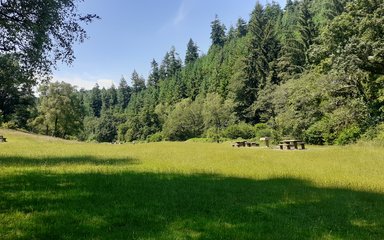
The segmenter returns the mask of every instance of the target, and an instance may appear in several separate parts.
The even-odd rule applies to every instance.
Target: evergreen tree
[[[227,42],[233,41],[233,40],[237,39],[237,33],[235,28],[231,25],[228,31],[227,36]]]
[[[170,51],[169,52],[169,59],[168,76],[175,76],[176,74],[176,73],[180,72],[180,71],[182,67],[182,61],[179,56],[179,55],[176,51],[175,47],[173,46],[172,46]]]
[[[246,36],[247,32],[248,32],[247,25],[246,21],[242,18],[240,18],[237,20],[236,29],[237,37],[240,38]]]
[[[118,103],[117,96],[117,92],[116,88],[114,84],[113,83],[110,89],[108,89],[108,93],[110,97],[110,102],[109,104],[111,108],[114,108],[117,104]]]
[[[95,87],[91,90],[90,100],[91,108],[93,112],[93,116],[98,117],[100,117],[102,106],[103,103],[102,100],[101,92],[99,88],[99,85],[96,83]]]
[[[309,50],[310,46],[314,43],[314,40],[316,36],[316,31],[315,26],[313,22],[313,18],[312,14],[310,10],[310,0],[303,0],[300,5],[300,9],[298,21],[299,27],[299,31],[303,47],[304,47],[305,64],[308,65],[309,63]]]
[[[157,63],[154,58],[151,63],[151,71],[148,77],[148,86],[157,86],[159,82],[160,78],[160,75],[158,63]]]
[[[185,59],[185,65],[188,65],[194,62],[198,59],[199,55],[198,52],[198,48],[196,44],[194,43],[192,39],[190,39],[187,45],[187,49]]]
[[[170,62],[168,61],[170,61],[169,52],[166,52],[165,56],[164,57],[160,66],[159,73],[159,77],[161,80],[165,80],[168,77],[169,73]]]
[[[160,79],[164,80],[171,77],[175,76],[180,71],[182,67],[182,62],[178,54],[176,51],[174,46],[172,46],[169,52],[166,53],[163,60],[159,71]]]
[[[134,93],[136,93],[141,91],[145,89],[145,81],[143,77],[138,75],[138,74],[135,69],[131,75],[132,89]]]
[[[122,77],[119,84],[117,91],[117,102],[121,110],[127,109],[126,108],[130,100],[131,92],[131,90],[126,81],[124,77]]]
[[[223,46],[225,42],[226,38],[225,32],[226,30],[226,28],[224,24],[222,24],[217,15],[216,15],[214,20],[211,23],[211,35],[212,45]]]

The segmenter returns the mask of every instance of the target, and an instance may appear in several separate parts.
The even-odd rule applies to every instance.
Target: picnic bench
[[[233,142],[232,147],[258,147],[259,145],[259,144],[255,142],[239,141],[234,143]]]
[[[6,142],[6,138],[1,135],[0,136],[0,142]]]
[[[292,139],[293,140],[284,140],[280,142],[279,147],[281,150],[288,149],[286,150],[297,149],[295,150],[299,149],[298,146],[300,146],[300,149],[303,150],[305,149],[305,143],[300,140],[296,140]]]

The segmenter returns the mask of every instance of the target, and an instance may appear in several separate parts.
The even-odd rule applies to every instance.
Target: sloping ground
[[[2,135],[7,138],[8,142],[20,142],[33,141],[38,142],[57,141],[59,142],[68,141],[63,139],[47,136],[34,134],[32,133],[20,131],[15,130],[3,129],[0,128],[0,135]]]

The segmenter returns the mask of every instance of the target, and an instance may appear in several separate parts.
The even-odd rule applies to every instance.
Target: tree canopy
[[[87,35],[85,30],[81,24],[87,24],[100,17],[94,14],[87,14],[83,15],[78,12],[77,5],[83,0],[68,0],[64,1],[58,0],[30,0],[26,1],[12,0],[2,0],[0,3],[0,54],[10,54],[17,58],[23,70],[31,74],[47,75],[58,61],[62,61],[69,64],[73,61],[75,57],[72,45],[76,42],[83,42]]]
[[[45,116],[55,116],[45,106],[57,98],[43,93],[39,99],[39,104],[28,104],[26,91],[20,86],[29,86],[18,82],[29,75],[23,75],[24,64],[17,55],[4,55],[0,61],[9,67],[0,71],[0,97],[4,102],[1,106],[0,121],[8,123],[14,121],[21,127],[42,132],[30,120],[48,128],[47,133],[63,137],[69,134],[82,140],[109,141],[136,141],[183,140],[196,137],[205,137],[217,140],[221,138],[254,138],[267,135],[279,140],[284,136],[300,138],[309,143],[322,144],[347,144],[360,138],[372,139],[383,134],[384,116],[384,5],[383,1],[309,0],[291,0],[283,9],[275,3],[263,5],[256,3],[248,22],[239,17],[235,26],[231,26],[228,31],[216,15],[211,24],[211,45],[207,54],[199,55],[196,43],[191,38],[187,45],[185,61],[181,60],[175,48],[171,47],[162,60],[151,60],[151,69],[147,80],[135,71],[130,77],[131,87],[123,76],[117,88],[103,89],[96,85],[92,90],[72,90],[71,96],[78,100],[84,112],[80,119],[81,123],[76,131],[64,131],[59,119],[55,128],[55,120]],[[96,17],[90,15],[88,21]],[[27,113],[19,109],[29,109]],[[52,107],[52,111],[59,110]]]

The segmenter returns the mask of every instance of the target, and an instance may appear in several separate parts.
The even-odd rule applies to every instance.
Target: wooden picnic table
[[[1,135],[0,136],[0,142],[6,142],[6,138]]]
[[[240,141],[238,141],[233,144],[231,145],[234,147],[258,147],[259,145],[258,143],[254,142]]]
[[[280,142],[279,146],[282,151],[284,148],[284,147],[288,150],[293,149],[291,148],[298,149],[299,144],[302,150],[305,149],[305,143],[301,140],[291,139],[287,139],[289,140],[284,140]]]

